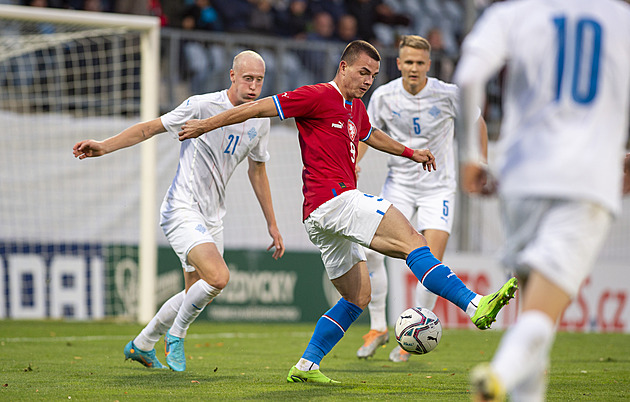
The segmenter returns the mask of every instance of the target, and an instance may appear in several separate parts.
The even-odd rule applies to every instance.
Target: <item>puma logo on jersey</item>
[[[340,121],[336,123],[332,123],[331,127],[336,128],[343,129],[344,122]]]
[[[392,114],[397,116],[400,117],[401,117],[401,113],[396,111],[392,110]]]

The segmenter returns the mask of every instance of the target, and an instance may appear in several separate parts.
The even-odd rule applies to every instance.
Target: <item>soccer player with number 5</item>
[[[416,164],[403,158],[389,157],[388,162],[388,174],[380,195],[391,202],[411,221],[415,215],[415,228],[423,234],[434,256],[442,261],[453,224],[457,186],[454,141],[454,130],[458,104],[458,88],[454,85],[427,76],[431,66],[431,46],[426,39],[416,35],[401,36],[397,64],[402,76],[376,89],[371,97],[367,110],[372,124],[389,133],[394,139],[413,148],[430,148],[440,164],[440,170],[433,173],[423,172]],[[366,254],[372,289],[371,301],[369,305],[370,329],[363,337],[364,343],[356,353],[359,358],[372,357],[378,348],[389,340],[386,316],[386,302],[388,291],[388,276],[383,255],[367,249]],[[415,291],[415,305],[405,307],[422,307],[432,310],[435,306],[438,296],[429,291],[418,280]],[[388,356],[392,362],[406,362],[410,355],[397,344]],[[481,146],[484,156],[487,144],[487,132],[485,122],[478,109],[478,123],[481,128]],[[388,270],[402,271],[399,260],[387,259]],[[359,161],[368,148],[363,142],[359,147]],[[475,309],[469,309],[468,313],[472,321],[476,323]]]

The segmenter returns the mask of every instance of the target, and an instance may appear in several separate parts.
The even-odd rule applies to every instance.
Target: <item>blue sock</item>
[[[477,295],[465,286],[465,285],[450,268],[445,265],[432,255],[428,246],[424,246],[414,250],[409,254],[406,260],[408,266],[414,274],[428,290],[450,301],[459,307],[465,312],[469,303]]]
[[[342,298],[319,319],[316,325],[314,332],[302,358],[310,361],[319,365],[324,356],[339,342],[349,327],[359,316],[364,311],[354,304]]]

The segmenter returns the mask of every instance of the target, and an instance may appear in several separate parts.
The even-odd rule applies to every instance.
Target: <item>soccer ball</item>
[[[418,354],[425,354],[436,348],[440,341],[442,333],[442,328],[440,320],[431,310],[420,307],[415,307],[405,310],[398,318],[395,325],[395,331],[396,339],[401,348],[409,353]]]

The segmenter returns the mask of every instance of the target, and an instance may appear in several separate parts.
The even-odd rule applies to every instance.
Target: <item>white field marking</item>
[[[127,340],[134,339],[136,335],[115,335],[107,336],[104,335],[100,336],[85,336],[47,337],[26,337],[4,338],[0,338],[0,342],[10,343],[14,342],[18,343],[23,342],[59,342],[82,341],[94,341],[117,340]],[[234,333],[222,333],[200,334],[193,334],[187,335],[186,339],[214,339],[219,338],[223,339],[246,338],[268,338],[277,337],[277,334],[244,333],[240,332]],[[288,337],[303,338],[310,337],[313,333],[301,332],[289,332],[283,334],[283,337]]]

